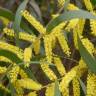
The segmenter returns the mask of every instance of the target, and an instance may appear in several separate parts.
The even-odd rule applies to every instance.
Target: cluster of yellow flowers
[[[12,69],[8,72],[8,75],[10,79],[11,84],[12,83],[16,82],[18,76],[19,70],[19,66],[17,66],[14,64]]]
[[[1,66],[0,67],[0,75],[7,73],[7,76],[9,80],[13,85],[15,89],[16,93],[14,94],[17,96],[24,96],[25,89],[29,90],[28,91],[28,94],[25,96],[37,96],[38,94],[37,90],[38,91],[41,90],[46,87],[45,96],[54,96],[55,88],[55,80],[57,80],[59,84],[59,89],[62,95],[63,96],[70,96],[69,87],[70,89],[70,82],[71,84],[73,89],[72,94],[75,96],[80,96],[80,91],[81,89],[79,80],[84,74],[88,72],[87,79],[87,85],[86,83],[87,89],[87,96],[95,96],[96,92],[96,75],[90,72],[87,65],[83,60],[82,57],[78,61],[74,67],[72,66],[71,68],[67,69],[64,63],[66,63],[67,62],[62,62],[62,60],[57,53],[54,52],[54,49],[57,47],[54,45],[58,44],[59,47],[59,44],[63,52],[67,59],[74,60],[70,58],[72,53],[70,47],[68,43],[69,42],[66,38],[64,33],[67,31],[68,32],[73,32],[73,40],[74,44],[73,47],[74,45],[77,51],[78,49],[77,34],[79,34],[81,41],[84,46],[93,57],[96,50],[93,43],[87,38],[86,38],[83,36],[85,21],[84,19],[73,19],[68,22],[67,21],[65,22],[60,23],[59,25],[52,29],[53,30],[49,33],[47,33],[46,28],[33,16],[31,16],[27,10],[25,10],[21,12],[21,14],[35,29],[39,32],[39,36],[38,36],[24,32],[19,32],[19,39],[22,40],[26,41],[31,43],[31,45],[26,47],[27,48],[20,48],[15,45],[10,44],[10,42],[5,41],[7,40],[0,41],[0,49],[2,49],[7,50],[17,55],[19,59],[21,59],[25,69],[28,69],[26,68],[30,67],[31,61],[32,60],[35,58],[37,59],[41,53],[42,49],[44,50],[44,56],[41,56],[38,63],[40,63],[40,66],[42,70],[49,79],[51,83],[46,86],[44,86],[37,81],[34,80],[29,77],[28,73],[21,67],[14,62],[13,62],[8,58],[0,55],[0,60],[1,64],[3,61],[5,65]],[[14,30],[6,27],[3,30],[4,35],[10,37],[14,37],[15,39],[15,34]],[[90,0],[83,0],[87,10],[94,14],[95,14],[93,8],[92,4],[91,4]],[[95,36],[96,36],[95,26],[96,21],[94,20],[90,20],[91,33]],[[79,8],[74,5],[70,3],[69,3],[67,7],[67,10],[79,10]],[[63,6],[66,1],[67,0],[58,0],[58,4],[59,8],[63,7]],[[7,88],[2,84],[0,84],[0,88],[9,93],[10,93],[9,89]],[[7,72],[7,66],[9,65],[11,64],[13,65],[11,69]],[[55,14],[53,17],[53,19],[59,16],[61,14]],[[54,69],[49,67],[53,65],[54,66],[57,73],[53,70]],[[7,63],[8,65],[5,64]]]
[[[24,53],[24,61],[26,64],[26,66],[29,66],[29,63],[31,59],[32,55],[32,50],[29,46],[29,48],[25,48]]]
[[[36,35],[31,35],[27,33],[23,32],[19,32],[19,39],[24,40],[30,42],[34,42],[36,37],[34,36]],[[5,28],[3,30],[4,34],[9,35],[7,36],[15,37],[14,30],[13,29]]]
[[[23,59],[23,50],[19,48],[16,46],[9,44],[5,42],[0,41],[0,49],[2,49],[10,51],[14,53],[21,59]]]
[[[50,69],[49,64],[46,64],[46,62],[44,62],[45,60],[42,61],[41,59],[42,63],[41,61],[41,67],[44,72],[46,75],[47,76],[48,76],[50,80],[54,80],[53,81],[57,79],[57,78],[53,71]]]
[[[73,87],[73,92],[74,96],[80,96],[80,86],[78,78],[75,77],[72,81]]]
[[[30,14],[26,9],[25,11],[21,13],[23,17],[27,20],[28,20],[28,21],[33,27],[34,25],[34,29],[35,27],[39,33],[40,31],[40,34],[45,34],[46,32],[46,28],[43,27],[40,23],[41,22],[39,22],[32,16]]]
[[[53,83],[49,85],[46,90],[46,94],[44,95],[49,96],[54,96],[55,94],[54,95],[55,88],[55,84]]]

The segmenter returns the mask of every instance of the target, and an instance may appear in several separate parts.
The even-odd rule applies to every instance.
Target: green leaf
[[[12,83],[10,82],[10,78],[9,80],[9,87],[11,92],[11,96],[16,96],[16,92],[14,87]]]
[[[78,35],[78,39],[77,37],[78,41],[78,43],[79,51],[81,55],[81,56],[84,61],[88,66],[91,71],[95,73],[96,73],[96,60],[87,50],[83,45]]]
[[[96,5],[96,0],[91,0],[92,4],[95,5]]]
[[[95,16],[88,12],[83,10],[73,10],[75,11],[71,11],[65,12],[51,21],[49,23],[47,26],[47,32],[51,32],[52,29],[56,26],[65,21],[69,21],[69,20],[77,18],[88,19],[96,19],[96,16]]]
[[[28,0],[24,0],[18,8],[16,14],[14,22],[13,28],[16,33],[15,36],[16,34],[16,42],[18,46],[19,44],[19,34],[21,21],[22,18],[21,11],[25,10],[26,6],[28,2]]]
[[[1,8],[0,6],[0,16],[2,16],[10,20],[11,21],[15,20],[14,19],[14,16],[12,12],[4,8]]]
[[[23,68],[24,70],[27,74],[32,80],[37,81],[37,79],[35,77],[31,68]]]
[[[79,80],[80,84],[85,95],[86,96],[86,87],[82,80],[80,78]]]
[[[55,92],[54,96],[61,96],[61,94],[59,88],[59,83],[56,79],[55,84]]]

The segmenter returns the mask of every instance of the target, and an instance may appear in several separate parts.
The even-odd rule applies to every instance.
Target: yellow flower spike
[[[0,16],[0,20],[2,20],[4,25],[7,26],[10,21],[6,18],[2,16]]]
[[[86,72],[88,68],[86,64],[83,60],[84,59],[80,59],[79,63],[80,64],[76,66],[78,69],[77,73],[77,77],[81,77],[84,73],[85,72]]]
[[[24,54],[24,62],[26,63],[25,66],[25,67],[29,67],[29,64],[31,63],[29,63],[32,57],[32,48],[30,47],[26,48],[25,47]]]
[[[76,78],[76,74],[77,70],[78,69],[74,68],[70,70],[62,79],[60,83],[59,87],[62,93],[63,91],[64,93],[65,88],[67,88],[69,84],[73,79],[75,76]]]
[[[91,55],[93,54],[95,50],[94,45],[87,39],[89,38],[87,38],[81,39],[82,42],[85,47]]]
[[[89,73],[87,79],[87,95],[85,96],[95,96],[96,94],[96,75],[93,73]]]
[[[55,94],[54,95],[55,91],[55,84],[53,83],[49,85],[46,89],[46,91],[45,96],[54,96]]]
[[[57,38],[64,53],[68,56],[70,56],[70,50],[66,40],[64,36],[63,32],[61,32],[64,27],[66,24],[66,22],[64,22],[58,25],[58,26],[53,29],[50,35],[53,41],[55,41],[56,37]]]
[[[26,96],[37,96],[36,91],[32,92],[31,92]]]
[[[90,21],[91,33],[92,35],[96,36],[96,20],[91,19]],[[96,12],[92,12],[94,16],[95,14],[96,16]]]
[[[63,7],[66,0],[58,0],[58,5],[61,9]]]
[[[64,34],[62,32],[58,32],[56,38],[57,36],[57,38],[62,49],[65,54],[69,57],[71,53],[70,50],[70,49],[65,38]]]
[[[62,96],[69,96],[69,88],[67,87],[65,88],[64,89],[62,93]]]
[[[90,20],[91,33],[92,35],[96,36],[96,20]]]
[[[22,69],[21,70],[20,68],[19,73],[22,79],[27,78],[28,78],[28,76],[26,72]]]
[[[15,63],[13,67],[8,73],[8,75],[10,79],[10,82],[13,83],[16,81],[19,73],[19,65],[18,67]]]
[[[34,42],[36,38],[35,35],[31,35],[27,33],[23,32],[19,32],[19,39],[24,40],[30,42]],[[15,37],[15,34],[13,33],[15,33],[13,29],[5,28],[3,30],[4,34],[9,35],[7,36]]]
[[[57,26],[54,28],[53,29],[51,33],[50,32],[50,36],[52,39],[52,46],[54,49],[54,47],[56,43],[56,36],[59,34],[57,33],[62,31],[61,30],[65,27],[66,23],[67,22],[62,22],[64,23],[61,23]]]
[[[70,31],[71,29],[75,28],[78,23],[79,19],[72,19],[74,20],[70,20],[69,23],[65,29],[66,30]]]
[[[14,53],[21,59],[23,59],[23,50],[18,47],[15,46],[4,42],[0,41],[0,49],[2,49],[10,51]]]
[[[53,58],[54,60],[54,65],[55,63],[57,70],[58,68],[58,72],[59,72],[61,76],[65,75],[66,73],[65,67],[64,67],[62,62],[59,57],[55,57]]]
[[[3,56],[0,56],[0,60],[1,62],[12,63],[12,61],[7,58]]]
[[[54,19],[60,15],[61,14],[52,14],[52,18]]]
[[[41,64],[40,64],[43,71],[46,75],[47,77],[48,75],[49,79],[53,81],[57,79],[57,78],[53,71],[50,69],[48,64],[44,63],[44,59],[43,62],[41,59]]]
[[[26,79],[21,79],[17,81],[20,87],[21,86],[23,88],[29,89],[32,90],[40,90],[42,87],[42,85],[36,82],[31,79],[25,78]]]
[[[26,9],[25,11],[21,12],[22,16],[33,26],[34,26],[34,29],[35,27],[37,31],[41,33],[39,34],[45,34],[46,32],[46,27],[45,29],[41,23],[40,25],[40,22],[35,19]]]
[[[43,39],[44,39],[44,45],[46,57],[48,63],[51,63],[52,61],[52,39],[50,35],[45,35]]]
[[[4,85],[0,83],[0,89],[4,90],[5,92],[10,93],[10,90],[4,86]]]
[[[81,19],[79,19],[78,24],[77,23],[76,27],[73,28],[73,32],[74,42],[76,49],[78,49],[78,44],[77,40],[78,42],[77,37],[77,32],[79,35],[81,39],[83,37],[82,33],[83,35],[84,24],[85,26],[85,20]]]
[[[68,5],[67,9],[72,11],[73,10],[79,10],[79,8],[73,4],[68,4]]]
[[[24,92],[20,85],[19,85],[18,81],[14,82],[13,84],[16,91],[16,96],[25,96],[23,95],[24,93]]]
[[[2,74],[6,72],[7,70],[7,68],[5,67],[0,67],[0,74]]]
[[[33,49],[36,55],[38,55],[40,53],[40,49],[41,45],[40,47],[41,42],[40,39],[37,38],[34,43],[33,45]]]
[[[89,0],[84,0],[84,3],[87,9],[87,10],[92,11],[93,11],[93,7],[91,1]]]
[[[76,77],[72,80],[73,88],[73,92],[74,96],[80,96],[80,86],[79,81]]]
[[[79,27],[80,32],[79,30],[80,34],[84,34],[83,33],[85,22],[85,20],[83,19],[79,19],[78,25]]]
[[[50,33],[53,37],[59,35],[56,33],[63,31],[61,30],[65,27],[66,23],[67,22],[62,22],[64,23],[60,23],[59,25],[52,29],[52,32]]]

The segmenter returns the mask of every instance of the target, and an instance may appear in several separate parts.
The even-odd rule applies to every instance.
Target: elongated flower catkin
[[[62,8],[63,7],[66,0],[58,0],[58,4],[59,8]]]
[[[62,79],[59,86],[62,93],[63,91],[64,93],[65,88],[67,88],[69,84],[76,75],[76,72],[77,70],[73,68],[73,69],[70,70]]]
[[[86,38],[80,40],[82,41],[82,42],[85,47],[91,55],[93,54],[95,50],[94,46],[91,42],[91,41]]]
[[[7,70],[7,68],[5,67],[0,67],[0,74],[2,74],[6,72]]]
[[[92,4],[90,0],[83,0],[87,9],[87,10],[92,11],[93,9],[93,8]]]
[[[78,70],[77,73],[77,77],[79,77],[79,78],[86,72],[88,68],[86,64],[83,60],[82,57],[79,61],[79,64],[77,66]]]
[[[91,33],[92,35],[96,36],[96,20],[90,20]]]
[[[67,87],[65,87],[62,92],[62,96],[69,96],[69,88]]]
[[[15,46],[7,43],[3,42],[0,41],[0,49],[2,49],[10,51],[14,53],[21,59],[23,59],[23,50],[18,47]]]
[[[68,56],[70,56],[71,52],[70,53],[70,49],[65,38],[64,34],[62,32],[58,32],[56,38],[57,36],[57,38],[62,49],[64,53]]]
[[[4,25],[6,25],[7,26],[10,21],[6,18],[2,16],[0,16],[0,20],[2,20]]]
[[[23,88],[34,90],[40,90],[42,86],[42,85],[36,82],[31,79],[25,78],[26,79],[21,79],[17,81],[20,87],[21,86]]]
[[[82,33],[83,35],[84,24],[85,26],[85,20],[81,19],[79,19],[78,24],[77,23],[76,27],[73,28],[73,32],[74,42],[76,49],[78,49],[78,45],[77,34],[78,34],[81,39],[83,37]]]
[[[27,33],[23,32],[19,32],[19,39],[24,40],[30,42],[34,42],[36,37],[34,36],[36,35],[31,35]],[[9,35],[7,36],[15,37],[15,33],[13,29],[5,28],[3,30],[4,34]]]
[[[42,33],[40,34],[45,34],[46,32],[46,28],[44,28],[42,24],[41,25],[39,21],[38,21],[30,14],[29,13],[26,9],[25,11],[21,12],[22,16],[31,24],[32,24],[32,27],[33,25],[35,29],[36,28],[38,32]]]
[[[48,63],[51,63],[52,61],[52,37],[51,39],[50,35],[46,35],[45,37],[44,35],[44,45],[46,57]]]
[[[46,91],[45,96],[54,96],[55,94],[55,84],[53,83],[49,85],[46,89]]]
[[[54,19],[60,15],[61,14],[52,14],[52,18]]]
[[[54,28],[53,29],[51,33],[50,34],[50,35],[52,39],[52,47],[54,47],[56,43],[56,37],[58,34],[59,31],[60,33],[65,26],[66,24],[66,22],[62,22],[64,23],[60,23],[59,25]]]
[[[49,79],[53,81],[56,79],[57,79],[57,78],[53,71],[50,69],[48,64],[44,63],[45,62],[41,60],[41,64],[40,64],[43,71],[46,75],[46,77],[47,75]]]
[[[96,20],[91,19],[90,21],[91,33],[92,35],[96,36]],[[95,14],[96,16],[96,12],[92,12],[94,16]]]
[[[70,49],[65,38],[64,34],[61,32],[63,28],[66,24],[67,23],[62,22],[64,23],[59,24],[56,28],[53,29],[50,35],[51,35],[53,41],[54,40],[57,38],[62,49],[64,53],[68,56],[70,56],[71,52],[70,53]]]
[[[79,81],[76,77],[72,80],[73,88],[73,92],[74,96],[80,96],[80,86]]]
[[[79,8],[73,4],[69,3],[67,7],[68,10],[79,10]]]
[[[22,69],[20,67],[19,74],[20,75],[22,79],[27,78],[28,78],[28,76],[26,72]]]
[[[26,63],[25,66],[25,67],[29,67],[29,63],[32,56],[32,48],[30,47],[26,48],[25,47],[24,54],[24,62]]]
[[[55,63],[57,70],[58,68],[58,72],[59,72],[61,76],[65,75],[66,73],[65,67],[64,67],[62,62],[59,57],[54,57],[54,65]]]
[[[12,69],[8,72],[8,75],[10,79],[10,82],[13,83],[16,81],[19,73],[19,66],[15,65],[14,65]]]
[[[1,62],[12,63],[12,61],[7,58],[3,56],[0,56],[0,60]]]
[[[89,73],[87,79],[87,95],[85,96],[96,96],[96,75],[93,73]]]
[[[35,47],[33,48],[36,55],[38,55],[40,53],[40,49],[41,45],[40,47],[41,42],[40,39],[37,38],[34,43],[33,46]]]
[[[27,96],[37,96],[37,94],[35,90],[34,92],[30,92]]]

